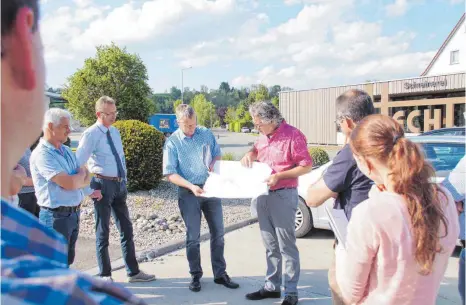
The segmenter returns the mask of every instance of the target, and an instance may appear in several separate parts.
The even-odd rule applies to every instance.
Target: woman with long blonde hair
[[[338,246],[336,253],[337,282],[341,290],[342,296],[347,304],[395,305],[431,305],[435,303],[440,284],[447,266],[449,257],[454,249],[459,230],[458,219],[455,203],[450,193],[442,187],[432,182],[435,173],[418,146],[405,137],[402,127],[392,118],[384,115],[371,115],[360,122],[351,135],[350,144],[359,169],[377,185],[369,194],[369,199],[361,203],[354,209],[348,228],[346,243]]]

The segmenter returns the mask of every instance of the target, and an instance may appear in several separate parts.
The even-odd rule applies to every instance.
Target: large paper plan
[[[255,198],[264,194],[268,194],[268,186],[264,181],[269,177],[273,170],[266,164],[257,162],[254,162],[252,168],[248,168],[241,165],[240,161],[217,161],[203,188],[205,192],[202,196],[205,197],[228,198]]]

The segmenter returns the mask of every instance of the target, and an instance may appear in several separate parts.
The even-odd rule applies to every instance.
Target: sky
[[[95,56],[95,46],[114,43],[140,56],[148,70],[149,84],[154,92],[165,92],[172,86],[181,87],[181,69],[193,67],[184,71],[184,86],[200,89],[201,84],[215,90],[223,80],[236,88],[260,83],[270,86],[277,84],[297,89],[307,89],[360,83],[370,80],[383,80],[418,76],[422,73],[466,9],[463,0],[205,0],[41,0],[41,29],[47,68],[47,85],[55,88],[65,86],[68,77],[84,65],[84,59]]]

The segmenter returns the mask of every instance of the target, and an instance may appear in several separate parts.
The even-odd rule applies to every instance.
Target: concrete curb
[[[152,251],[156,252],[154,259],[176,251],[185,247],[185,243],[184,239],[179,241],[173,241],[157,249],[148,249],[136,252],[136,256],[139,264],[145,260],[140,258],[141,254],[145,252]],[[230,232],[255,223],[258,221],[257,218],[251,218],[235,223],[225,227],[225,234]],[[111,262],[112,266],[112,272],[125,268],[125,264],[123,258],[120,258]],[[85,271],[84,272],[93,276],[97,276],[99,272],[98,266]],[[210,233],[205,233],[201,235],[200,240],[202,242],[208,240],[210,236]]]

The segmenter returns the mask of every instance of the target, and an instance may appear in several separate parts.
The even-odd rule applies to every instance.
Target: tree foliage
[[[104,95],[110,96],[116,100],[119,114],[118,119],[125,120],[132,119],[147,122],[148,118],[156,109],[150,99],[151,89],[147,83],[148,77],[147,70],[144,64],[138,55],[128,53],[125,48],[120,48],[113,43],[109,46],[101,46],[97,47],[97,53],[95,57],[86,59],[83,67],[77,71],[68,79],[68,83],[65,87],[62,94],[64,98],[68,100],[68,108],[81,123],[88,126],[95,122],[95,103],[97,99]]]
[[[212,127],[216,118],[215,106],[211,102],[207,101],[206,97],[202,94],[197,94],[192,101],[191,104],[195,111],[197,116],[197,124],[203,126],[208,127]]]
[[[175,112],[177,107],[181,104],[182,104],[182,100],[180,99],[176,100],[175,100],[173,104],[173,111]]]

